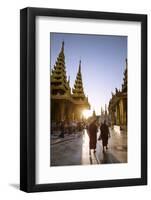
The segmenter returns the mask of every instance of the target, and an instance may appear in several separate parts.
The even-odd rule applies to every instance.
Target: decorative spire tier
[[[57,58],[57,60],[54,66],[54,67],[51,72],[51,91],[52,95],[58,95],[56,94],[62,95],[69,94],[69,96],[71,92],[70,89],[69,82],[67,81],[66,70],[65,64],[64,47],[64,40],[62,43],[62,46],[59,54]]]
[[[74,87],[72,90],[73,94],[72,93],[73,98],[78,99],[84,100],[86,98],[84,93],[82,80],[81,69],[81,61],[80,59],[79,66],[79,67],[75,82]]]

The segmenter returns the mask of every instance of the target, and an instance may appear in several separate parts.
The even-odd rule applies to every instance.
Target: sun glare
[[[82,115],[83,113],[84,118],[86,118],[86,119],[90,117],[91,115],[92,117],[92,111],[90,110],[83,110]]]

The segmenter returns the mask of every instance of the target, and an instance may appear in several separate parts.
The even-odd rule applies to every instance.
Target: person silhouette
[[[103,124],[101,124],[100,129],[101,135],[100,135],[102,140],[103,152],[105,152],[105,146],[107,151],[108,147],[108,139],[110,136],[110,134],[108,126],[106,123],[106,121],[105,119]]]
[[[93,149],[95,154],[96,150],[96,146],[97,138],[97,131],[98,131],[96,123],[97,120],[95,120],[97,119],[93,120],[91,124],[90,124],[88,129],[89,133],[89,148],[90,152],[92,148]]]

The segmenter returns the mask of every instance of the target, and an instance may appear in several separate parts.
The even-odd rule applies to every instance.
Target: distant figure
[[[96,152],[96,148],[97,136],[97,130],[98,132],[97,128],[96,121],[95,119],[89,126],[88,130],[89,134],[89,140],[90,138],[89,143],[89,150],[94,149],[94,154]]]
[[[61,132],[59,136],[59,137],[64,138],[65,129],[65,125],[64,122],[61,122],[60,128]]]
[[[108,147],[108,139],[110,136],[109,129],[106,123],[106,121],[105,119],[103,124],[101,124],[100,129],[101,134],[100,137],[102,139],[103,151],[104,153],[104,150],[105,146],[107,151]]]

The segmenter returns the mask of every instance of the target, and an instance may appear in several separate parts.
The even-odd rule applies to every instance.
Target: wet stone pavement
[[[66,133],[64,138],[59,138],[57,133],[56,135],[51,136],[51,150],[50,148],[51,154],[50,152],[51,159],[50,157],[51,162],[50,165],[53,166],[57,166],[78,165],[99,164],[125,163],[127,162],[127,134],[123,132],[119,134],[110,129],[110,133],[111,137],[109,138],[108,147],[109,147],[103,154],[102,147],[102,140],[98,141],[97,140],[97,144],[96,153],[94,153],[92,149],[90,153],[89,150],[89,137],[86,130],[69,135],[67,134]],[[98,134],[98,138],[100,134],[100,132],[99,131]]]

